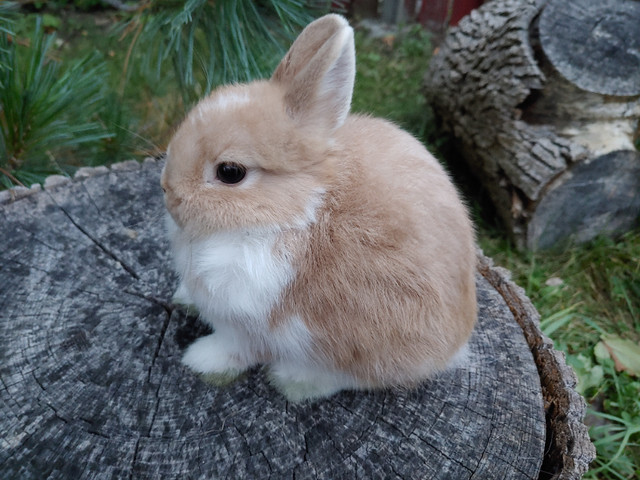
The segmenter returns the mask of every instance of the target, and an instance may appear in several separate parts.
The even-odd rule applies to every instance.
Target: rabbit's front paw
[[[216,333],[201,337],[188,347],[182,359],[182,363],[194,371],[202,375],[203,379],[209,383],[220,385],[228,384],[234,380],[244,371],[250,366],[240,361],[239,356],[232,348],[233,342],[226,341],[224,337]]]

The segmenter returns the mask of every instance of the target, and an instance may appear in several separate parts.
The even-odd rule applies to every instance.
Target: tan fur
[[[213,92],[212,98],[238,90],[249,92],[250,103],[217,115],[209,115],[199,119],[197,108],[192,111],[175,134],[169,146],[169,159],[162,174],[162,185],[166,192],[167,207],[178,224],[195,235],[205,235],[219,230],[282,225],[302,217],[307,198],[313,190],[322,186],[333,170],[325,158],[326,140],[317,140],[306,130],[299,131],[293,121],[282,108],[283,100],[282,89],[268,82],[257,82],[250,85],[226,87]],[[255,189],[241,186],[214,185],[203,182],[203,168],[208,161],[214,166],[225,160],[234,160],[248,167],[259,179]],[[179,161],[173,159],[175,152],[179,152]]]
[[[444,170],[416,139],[386,121],[348,114],[354,72],[352,31],[341,17],[330,15],[311,24],[296,41],[270,81],[220,88],[191,112],[173,138],[162,180],[168,209],[177,224],[195,238],[224,230],[276,229],[280,236],[274,253],[291,262],[296,273],[269,319],[273,329],[282,327],[292,315],[300,317],[312,333],[314,362],[329,369],[352,375],[361,386],[411,385],[446,367],[455,354],[468,340],[476,319],[474,234],[468,214]],[[230,187],[209,178],[223,160],[244,164],[249,170],[247,181]],[[322,203],[310,222],[308,205],[322,191]]]
[[[457,350],[466,343],[476,320],[475,273],[475,254],[472,229],[465,210],[448,178],[440,166],[414,138],[381,120],[352,116],[338,132],[335,154],[340,157],[335,182],[327,190],[326,204],[310,232],[307,249],[297,257],[299,273],[280,306],[283,316],[295,311],[307,322],[318,338],[318,354],[370,386],[413,383],[445,367]]]

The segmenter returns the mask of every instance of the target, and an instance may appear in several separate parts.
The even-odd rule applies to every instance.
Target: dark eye
[[[235,184],[240,182],[246,175],[246,169],[244,166],[234,163],[225,162],[219,164],[217,168],[217,178],[222,182],[226,184]]]

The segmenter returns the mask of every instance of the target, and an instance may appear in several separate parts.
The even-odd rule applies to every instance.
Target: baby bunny
[[[167,223],[177,271],[182,279],[179,291],[182,301],[193,303],[215,332],[196,341],[186,351],[182,363],[203,375],[230,379],[256,364],[266,364],[272,381],[291,401],[326,396],[341,390],[412,386],[444,369],[464,354],[476,317],[474,233],[467,213],[445,171],[415,138],[384,120],[349,114],[355,71],[353,31],[343,17],[329,14],[305,27],[269,80],[219,88],[199,103],[187,116],[170,143],[161,181],[168,211]]]

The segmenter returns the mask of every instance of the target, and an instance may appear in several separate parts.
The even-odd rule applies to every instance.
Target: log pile
[[[425,81],[425,91],[444,128],[455,137],[466,162],[488,191],[498,213],[520,248],[552,248],[570,241],[585,241],[601,234],[615,234],[637,226],[640,212],[640,154],[634,145],[639,133],[640,103],[640,2],[633,0],[493,0],[474,11],[451,30],[431,62]]]

